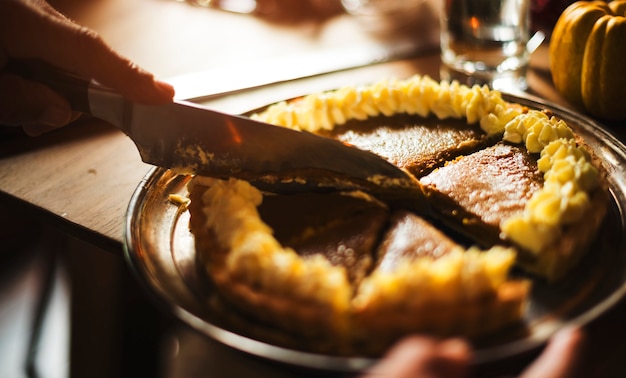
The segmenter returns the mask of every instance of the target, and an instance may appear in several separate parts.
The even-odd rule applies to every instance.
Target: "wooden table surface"
[[[52,4],[78,22],[96,30],[116,49],[161,78],[174,81],[182,75],[200,72],[214,72],[216,80],[227,67],[237,66],[242,72],[255,69],[255,64],[269,60],[358,46],[384,45],[389,39],[366,32],[361,24],[346,14],[323,20],[302,20],[296,23],[276,22],[249,15],[244,15],[203,8],[172,0],[53,0]],[[40,137],[32,138],[19,135],[7,136],[0,139],[0,198],[100,248],[121,254],[125,213],[133,192],[151,167],[141,162],[133,142],[116,129],[98,120],[84,118],[67,127]],[[416,74],[426,74],[438,79],[440,62],[436,46],[437,42],[436,11],[429,3],[422,11],[423,25],[432,24],[411,36],[436,49],[428,49],[413,57],[244,91],[202,102],[208,106],[225,111],[238,113],[282,99],[345,85],[371,82],[390,77],[403,78]],[[569,106],[552,86],[548,67],[547,50],[545,44],[534,54],[528,78],[530,86],[528,93],[560,105]],[[619,134],[619,125],[609,125]],[[608,328],[618,329],[614,320]]]
[[[255,69],[255,65],[273,60],[358,46],[384,45],[388,40],[363,30],[360,23],[345,14],[326,20],[306,20],[295,23],[274,23],[258,17],[202,8],[175,1],[163,0],[117,0],[95,1],[57,0],[51,3],[72,18],[100,33],[113,47],[162,79],[176,83],[179,76],[212,71],[218,80],[225,68],[235,65],[243,71]],[[116,129],[96,119],[82,119],[69,127],[36,138],[14,137],[0,139],[0,194],[31,207],[36,214],[58,224],[69,232],[108,250],[120,252],[126,208],[133,192],[150,167],[141,161],[132,141]],[[405,78],[417,73],[439,78],[439,60],[437,49],[430,48],[413,58],[368,66],[245,91],[205,101],[205,105],[228,112],[239,113],[286,98],[345,85],[371,82],[386,78]],[[530,93],[559,104],[565,104],[550,84],[545,45],[533,58],[533,66],[529,74]],[[427,46],[436,46],[437,32],[418,31],[416,38],[424,40]],[[176,87],[182,97],[188,88]],[[306,61],[301,61],[303,72],[307,72]],[[432,7],[428,6],[423,12],[432,11]],[[433,17],[431,13],[427,18],[432,22]]]

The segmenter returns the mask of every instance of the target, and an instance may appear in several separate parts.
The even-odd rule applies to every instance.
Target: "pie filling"
[[[378,355],[404,335],[417,332],[446,336],[484,337],[509,327],[522,327],[531,281],[511,277],[510,270],[515,264],[542,279],[556,280],[566,275],[590,244],[605,214],[608,201],[603,173],[582,141],[577,138],[567,124],[546,112],[531,110],[504,101],[498,92],[479,87],[470,88],[417,76],[403,81],[390,81],[362,87],[350,87],[276,104],[253,117],[267,122],[335,138],[380,155],[414,175],[423,196],[416,198],[420,206],[384,201],[359,189],[338,192],[283,194],[259,189],[244,180],[195,177],[190,184],[191,229],[196,241],[196,257],[226,304],[291,341],[283,344],[307,350],[345,355]]]

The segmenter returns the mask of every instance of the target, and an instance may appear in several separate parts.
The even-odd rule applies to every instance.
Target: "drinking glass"
[[[530,37],[530,0],[444,0],[440,18],[440,32],[441,54],[443,64],[441,72],[442,79],[456,80],[469,85],[477,84],[482,85],[486,84],[495,89],[511,92],[527,89],[526,73],[530,57],[529,41]]]

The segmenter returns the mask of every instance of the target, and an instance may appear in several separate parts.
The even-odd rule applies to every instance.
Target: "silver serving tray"
[[[340,372],[354,372],[362,370],[375,363],[377,359],[362,357],[345,357],[313,353],[282,345],[257,333],[258,325],[251,328],[242,327],[240,322],[233,323],[228,313],[207,304],[207,298],[214,294],[210,286],[198,272],[195,257],[194,240],[188,229],[189,214],[185,207],[170,201],[170,194],[187,195],[186,185],[191,178],[162,168],[153,168],[136,188],[128,208],[124,236],[125,255],[130,266],[139,279],[162,305],[179,319],[199,332],[225,345],[258,357],[298,367]],[[524,320],[526,330],[513,329],[474,343],[474,365],[482,366],[534,351],[543,346],[553,333],[565,325],[585,325],[596,319],[622,300],[626,291],[626,179],[626,147],[610,133],[589,118],[560,107],[535,99],[506,95],[505,99],[533,108],[548,109],[566,121],[595,151],[608,173],[611,203],[607,218],[589,252],[568,279],[553,286],[541,281],[535,281]]]

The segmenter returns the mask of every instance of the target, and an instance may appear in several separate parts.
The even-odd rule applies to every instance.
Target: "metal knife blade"
[[[406,173],[373,153],[347,146],[338,141],[309,133],[292,130],[256,121],[246,117],[217,112],[189,102],[178,101],[162,106],[149,106],[128,102],[116,94],[91,85],[89,89],[89,103],[92,115],[110,122],[126,133],[136,144],[143,161],[155,165],[186,170],[199,174],[218,177],[233,176],[278,175],[283,177],[292,174],[306,172],[313,175],[328,173],[363,180],[379,176],[398,179],[407,179]]]
[[[179,169],[185,172],[216,177],[236,177],[248,179],[271,176],[281,179],[292,178],[313,182],[325,178],[325,186],[346,185],[346,180],[366,183],[386,181],[394,186],[410,186],[414,181],[407,173],[373,153],[348,146],[336,140],[259,122],[246,117],[217,112],[193,103],[181,101],[159,106],[143,105],[128,101],[117,93],[96,83],[83,80],[51,68],[45,75],[28,73],[29,77],[44,82],[66,96],[76,110],[87,112],[116,126],[129,136],[136,145],[144,162],[162,167]]]

